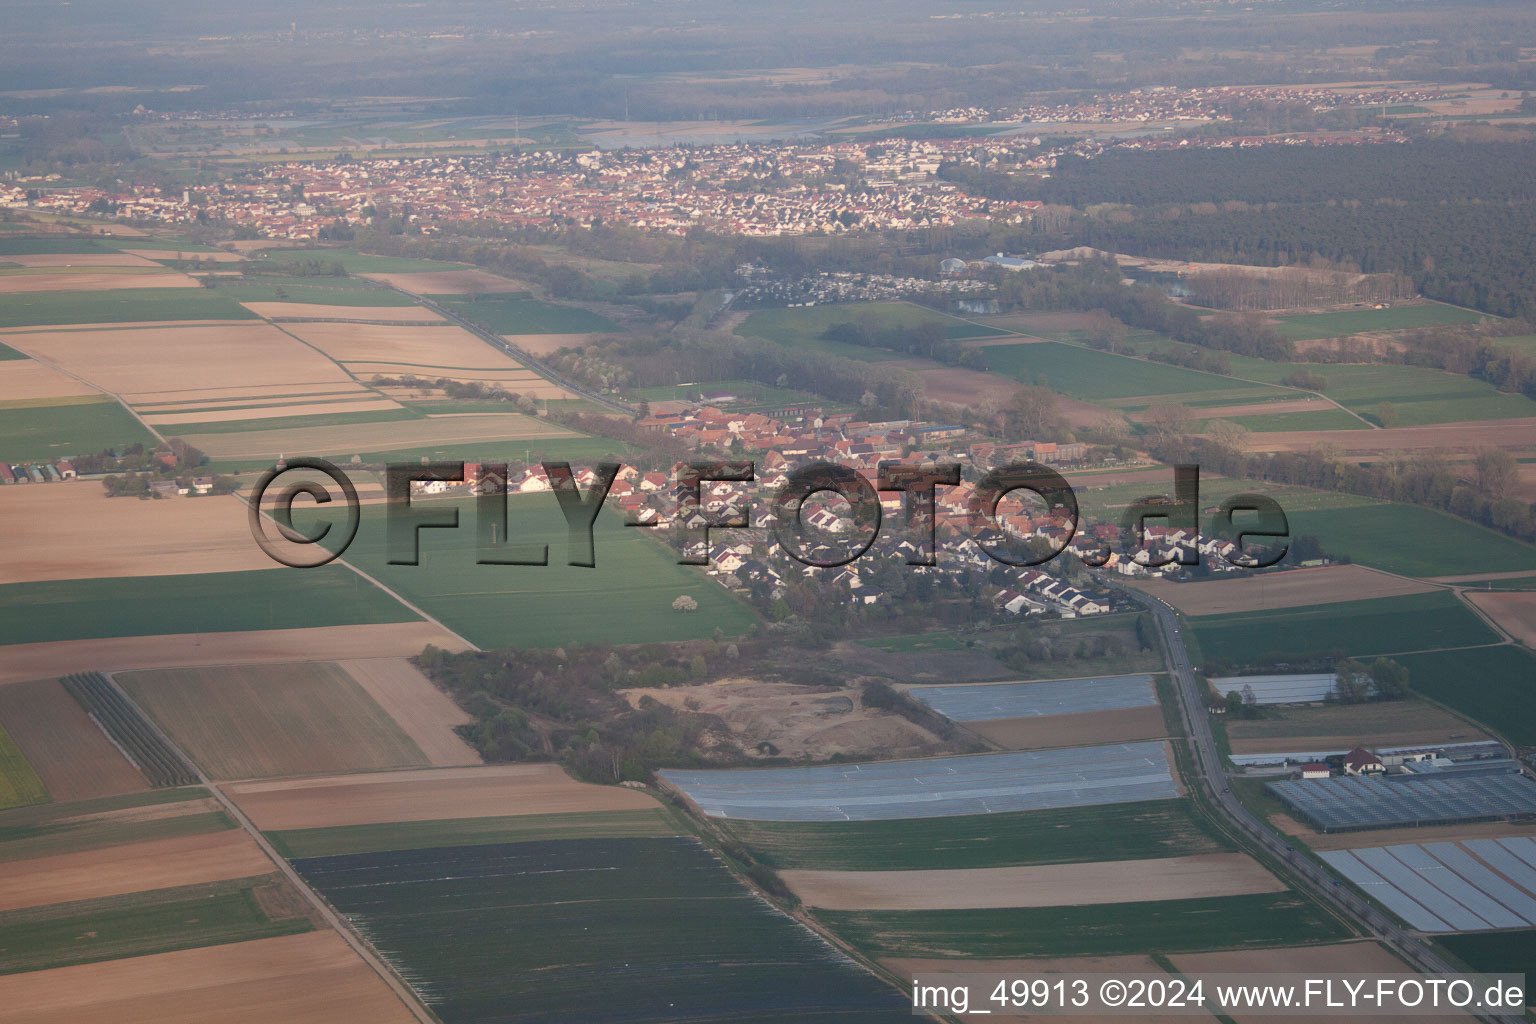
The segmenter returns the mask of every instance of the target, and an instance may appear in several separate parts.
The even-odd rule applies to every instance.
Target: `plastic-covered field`
[[[1122,709],[1155,705],[1157,701],[1151,675],[1137,675],[1080,678],[1037,682],[946,686],[913,687],[908,694],[953,721],[972,722]]]
[[[1333,673],[1273,675],[1223,677],[1211,679],[1211,684],[1219,695],[1225,696],[1230,691],[1244,692],[1245,687],[1252,687],[1257,704],[1282,704],[1321,701],[1335,689],[1336,677]]]
[[[1536,844],[1528,838],[1399,845],[1319,853],[1326,863],[1411,925],[1423,931],[1446,932],[1528,927],[1536,922]]]
[[[929,759],[811,767],[742,770],[662,771],[660,776],[680,789],[709,816],[764,821],[822,821],[920,818],[1045,809],[1173,798],[1179,794],[1163,742],[1143,742],[1102,746]]]
[[[1270,782],[1266,788],[1297,814],[1326,831],[1343,831],[1376,827],[1419,826],[1509,818],[1536,813],[1536,783],[1513,771],[1502,773],[1455,777],[1433,776],[1399,779],[1337,777],[1324,780]]]

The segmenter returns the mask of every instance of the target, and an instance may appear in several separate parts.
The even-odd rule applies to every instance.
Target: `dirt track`
[[[1153,595],[1189,615],[1220,614],[1302,606],[1422,593],[1435,589],[1429,585],[1374,571],[1360,565],[1339,565],[1242,576],[1234,579],[1179,583],[1150,578],[1133,580],[1128,584]]]
[[[423,820],[651,808],[657,805],[652,798],[635,790],[576,782],[553,764],[528,764],[405,771],[296,780],[233,783],[222,788],[262,831]]]
[[[1097,905],[1285,891],[1285,884],[1244,853],[1201,855],[1163,859],[967,869],[872,871],[783,870],[780,877],[807,905],[830,910],[934,910]]]
[[[274,1024],[335,1024],[340,1021],[364,1021],[368,1024],[414,1024],[415,1018],[374,972],[331,930],[0,977],[0,1024]]]
[[[0,684],[56,677],[73,672],[102,670],[109,671],[217,665],[415,656],[429,643],[447,650],[463,650],[463,644],[439,627],[425,621],[415,622],[133,637],[60,641],[0,647]]]

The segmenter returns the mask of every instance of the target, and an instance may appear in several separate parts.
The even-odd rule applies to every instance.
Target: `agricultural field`
[[[151,448],[157,443],[155,437],[118,403],[103,396],[82,396],[57,405],[54,400],[44,400],[38,404],[0,406],[0,458],[12,463],[55,461],[77,455],[91,454],[108,449],[119,450],[139,443]]]
[[[903,358],[899,353],[887,349],[822,338],[825,332],[836,325],[860,322],[866,318],[879,320],[880,329],[909,328],[926,323],[938,323],[944,326],[948,339],[1006,336],[1006,332],[977,324],[908,303],[896,302],[872,302],[846,305],[825,305],[812,307],[759,309],[751,312],[735,332],[739,335],[766,339],[782,345],[868,362],[879,362]]]
[[[1202,419],[1191,428],[1196,432],[1206,432],[1217,419],[1226,420],[1239,425],[1250,431],[1259,432],[1311,431],[1326,430],[1332,431],[1366,429],[1370,426],[1348,411],[1335,408],[1308,411],[1265,413],[1253,413],[1238,415],[1213,415],[1207,410],[1196,410],[1196,416],[1212,416],[1208,419]]]
[[[1418,844],[1404,844],[1321,852],[1317,855],[1333,869],[1414,928],[1425,932],[1457,932],[1528,927],[1536,923],[1536,842],[1526,837]]]
[[[421,766],[428,764],[426,756],[350,675],[332,663],[309,662],[292,664],[168,670],[120,675],[119,683],[193,761],[215,780],[242,779]]]
[[[464,416],[425,417],[405,411],[382,422],[321,425],[251,423],[248,428],[233,432],[202,433],[192,430],[182,435],[186,441],[216,461],[261,460],[253,464],[270,467],[278,454],[346,457],[364,451],[416,449],[435,444],[459,453],[451,457],[456,461],[469,458],[468,446],[497,444],[505,452],[539,447],[543,442],[585,437],[579,433],[518,413],[485,414]],[[617,442],[604,442],[611,447]]]
[[[1464,647],[1497,642],[1497,635],[1447,591],[1270,611],[1201,616],[1190,620],[1202,656],[1230,665],[1244,665],[1274,654],[1315,655],[1338,651],[1361,657],[1445,647]]]
[[[948,630],[938,632],[862,639],[858,641],[861,645],[890,653],[906,653],[926,651],[962,650],[966,645]]]
[[[1391,572],[1409,576],[1428,577],[1453,573],[1493,572],[1531,564],[1536,558],[1536,547],[1442,512],[1420,506],[1393,503],[1350,508],[1303,509],[1292,517],[1292,534],[1309,533],[1318,536],[1328,554],[1349,556],[1352,560]]]
[[[224,790],[261,830],[283,832],[402,822],[436,822],[449,819],[497,818],[611,811],[652,811],[658,806],[652,797],[631,789],[577,782],[556,765],[546,763],[431,769],[343,775],[280,781],[251,781],[228,784]]]
[[[1350,934],[1340,922],[1303,896],[1289,892],[1091,906],[921,911],[819,911],[816,917],[862,950],[881,956],[926,957],[1020,957],[1105,956],[1144,952],[1169,953],[1334,942]]]
[[[1484,318],[1483,313],[1435,302],[1392,306],[1384,309],[1353,310],[1338,312],[1277,317],[1276,329],[1282,336],[1297,341],[1336,337],[1365,332],[1388,331],[1451,324],[1476,322]]]
[[[0,974],[11,974],[305,932],[314,927],[295,894],[276,874],[253,878],[183,886],[42,907],[0,912],[0,947],[7,951]]]
[[[1166,746],[1158,741],[1107,746],[842,765],[741,770],[663,770],[657,775],[713,818],[765,821],[861,821],[939,817],[1087,806],[1171,798],[1179,795]]]
[[[37,773],[4,727],[0,725],[0,809],[23,806],[45,802],[49,799],[49,795]]]
[[[335,932],[323,930],[0,977],[0,1020],[8,1024],[120,1024],[126,1021],[152,1021],[156,1024],[206,1024],[215,1011],[220,1024],[329,1024],[346,1019],[379,1024],[414,1024],[416,1018],[368,965]]]
[[[53,802],[68,802],[142,791],[148,787],[145,778],[119,751],[78,703],[57,680],[45,679],[0,686],[0,721],[16,745],[31,764]]]
[[[1262,611],[1433,592],[1432,586],[1373,571],[1357,564],[1295,569],[1275,572],[1233,574],[1230,578],[1176,583],[1149,577],[1132,581],[1129,585],[1153,595],[1188,615],[1200,616],[1218,614]]]
[[[0,863],[65,856],[86,851],[224,832],[237,826],[205,789],[195,787],[151,790],[92,800],[48,804],[9,810],[0,819]]]
[[[1536,647],[1536,593],[1528,592],[1484,593],[1469,591],[1465,594],[1471,603],[1492,618],[1498,626],[1517,640],[1529,647]]]
[[[434,994],[434,1010],[446,1020],[494,1019],[505,1021],[605,1018],[622,1005],[627,1021],[675,1021],[679,1005],[700,1020],[846,1020],[851,1013],[904,1015],[905,999],[883,982],[832,952],[818,937],[751,894],[704,847],[691,838],[573,840],[446,848],[297,860],[302,875]],[[518,928],[509,930],[500,907],[518,906]]]
[[[430,515],[458,514],[457,530],[422,530],[419,534],[420,565],[390,565],[384,517],[364,515],[357,538],[346,556],[352,562],[477,645],[489,649],[510,645],[553,646],[575,642],[635,643],[709,637],[717,627],[730,636],[745,633],[756,619],[751,610],[700,572],[677,564],[675,553],[636,530],[624,528],[618,516],[600,514],[593,527],[596,569],[567,565],[568,528],[552,493],[509,498],[508,530],[518,543],[548,546],[549,565],[478,565],[474,502],[466,499],[418,505]],[[673,609],[674,600],[685,593],[698,600],[698,610],[686,613]]]
[[[463,265],[433,260],[365,254],[354,249],[336,248],[290,248],[278,247],[266,250],[262,262],[278,267],[289,264],[318,261],[326,265],[340,264],[347,274],[380,273],[412,273],[463,269]],[[316,281],[322,283],[330,279],[320,276]]]
[[[1536,961],[1536,929],[1490,933],[1440,936],[1437,940],[1439,944],[1475,971],[1485,973],[1529,973],[1531,964]]]
[[[667,809],[657,806],[645,809],[572,812],[400,822],[276,831],[265,834],[276,850],[289,859],[427,849],[434,847],[488,845],[556,840],[676,837],[686,832]]]
[[[908,689],[908,695],[1004,749],[1017,750],[1123,742],[1165,737],[1167,729],[1150,674],[1064,679],[1036,682],[916,687]]]
[[[454,730],[473,722],[473,718],[404,658],[371,658],[340,662],[340,667],[392,718],[432,765],[443,767],[480,764],[481,756]]]
[[[1493,729],[1518,746],[1536,746],[1536,711],[1531,702],[1531,683],[1536,677],[1536,656],[1526,649],[1509,644],[1404,655],[1396,659],[1408,669],[1412,689]]]
[[[110,291],[57,291],[8,296],[0,308],[0,328],[27,328],[53,325],[153,323],[171,321],[223,321],[254,320],[254,315],[215,289],[120,289]]]
[[[1461,718],[1422,700],[1409,699],[1362,704],[1313,707],[1287,707],[1266,709],[1261,718],[1247,719],[1229,717],[1222,722],[1233,754],[1283,753],[1334,749],[1344,751],[1360,745],[1370,749],[1421,744],[1474,742],[1486,738],[1484,733]]]
[[[157,733],[116,686],[103,673],[94,672],[65,676],[61,682],[63,687],[93,718],[116,746],[137,765],[152,788],[162,788],[191,785],[199,781],[196,774],[177,751]]]
[[[548,303],[519,294],[494,294],[478,296],[472,299],[456,299],[449,296],[433,296],[441,305],[499,335],[546,335],[565,334],[574,335],[617,332],[622,329],[608,318],[581,308]]]
[[[756,859],[775,868],[868,871],[949,869],[1151,859],[1231,852],[1235,847],[1184,799],[1019,812],[922,819],[828,822],[765,822],[717,818],[712,824],[751,850]]]
[[[988,346],[984,351],[990,372],[1012,377],[1026,384],[1038,384],[1075,398],[1091,401],[1146,399],[1123,407],[1129,408],[1201,396],[1225,404],[1245,401],[1278,400],[1293,397],[1293,393],[1175,366],[1150,362],[1058,342],[1041,342],[1008,346]]]
[[[318,569],[298,570],[284,568],[235,573],[46,581],[0,586],[0,644],[32,644],[47,641],[247,630],[267,630],[334,625],[414,621],[419,617],[345,567],[333,564]]]

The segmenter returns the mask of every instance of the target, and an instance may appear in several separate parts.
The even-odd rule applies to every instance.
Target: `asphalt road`
[[[1175,612],[1160,600],[1138,591],[1126,591],[1154,612],[1164,636],[1167,662],[1185,720],[1195,762],[1193,778],[1186,781],[1199,786],[1211,804],[1232,824],[1283,863],[1287,868],[1293,885],[1314,895],[1354,921],[1420,971],[1432,974],[1460,973],[1433,950],[1423,936],[1401,926],[1336,879],[1319,864],[1296,850],[1243,805],[1230,790],[1211,728],[1205,701],[1181,633],[1181,624]],[[1525,1020],[1520,1015],[1485,1016],[1486,1020],[1515,1023]]]

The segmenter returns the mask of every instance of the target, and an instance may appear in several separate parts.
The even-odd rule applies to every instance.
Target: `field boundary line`
[[[302,877],[286,858],[282,857],[254,824],[206,773],[180,749],[153,718],[147,714],[117,681],[112,672],[102,672],[110,684],[158,737],[188,765],[203,785],[276,866],[279,872],[305,896],[323,918],[380,977],[421,1024],[441,1024],[413,988],[393,971],[339,913],[334,910]]]
[[[1450,589],[1462,606],[1469,609],[1507,643],[1525,646],[1515,636],[1503,628],[1494,618],[1466,596],[1464,587],[1452,585]]]

